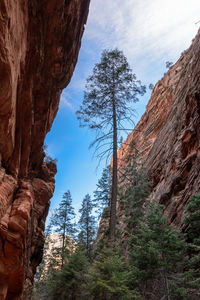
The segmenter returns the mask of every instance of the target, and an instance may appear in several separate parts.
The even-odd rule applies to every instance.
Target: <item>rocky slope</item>
[[[41,259],[44,240],[44,223],[48,212],[49,202],[54,190],[56,167],[52,162],[44,163],[43,145],[46,134],[50,129],[57,112],[61,91],[69,82],[76,63],[82,36],[88,13],[89,0],[72,0],[68,1],[60,0],[21,0],[17,1],[1,0],[0,5],[0,129],[0,265],[0,299],[21,299],[23,287],[25,285],[24,299],[29,299],[34,272]]]
[[[179,226],[183,216],[185,204],[186,204],[190,195],[198,192],[200,188],[200,29],[197,35],[189,49],[183,53],[178,61],[173,66],[155,86],[145,112],[140,121],[135,128],[119,151],[120,167],[124,165],[125,157],[130,147],[128,145],[135,143],[135,146],[139,152],[138,158],[143,164],[147,171],[152,184],[152,192],[149,199],[158,199],[161,203],[165,205],[165,212],[168,214],[170,221]]]

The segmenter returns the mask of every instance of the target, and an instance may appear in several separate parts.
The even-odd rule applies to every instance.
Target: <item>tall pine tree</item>
[[[81,209],[79,210],[80,216],[79,222],[78,223],[80,231],[78,236],[81,247],[82,245],[86,250],[87,256],[90,257],[93,243],[95,238],[96,229],[95,218],[92,214],[93,206],[91,198],[89,194],[88,194],[83,198]]]
[[[112,165],[112,181],[111,190],[110,213],[110,222],[109,226],[110,242],[114,241],[115,237],[116,221],[117,188],[118,186],[118,162],[117,153],[119,140],[119,131],[125,129],[124,121],[126,124],[129,120],[132,124],[133,110],[131,103],[138,101],[137,96],[145,94],[145,87],[141,85],[141,82],[136,80],[136,75],[132,73],[126,58],[121,50],[116,49],[110,51],[104,50],[101,57],[101,61],[95,65],[92,75],[88,77],[82,105],[77,113],[81,126],[87,126],[91,129],[96,130],[96,140],[92,143],[100,159],[108,154],[113,156]]]
[[[59,208],[57,208],[51,218],[50,222],[53,229],[53,230],[61,235],[62,244],[60,249],[59,250],[59,251],[61,255],[61,268],[63,267],[64,261],[64,255],[67,248],[68,247],[70,248],[74,237],[75,231],[75,227],[74,223],[75,215],[74,209],[72,206],[72,199],[70,191],[68,189],[68,191],[64,193],[63,198],[59,205]]]

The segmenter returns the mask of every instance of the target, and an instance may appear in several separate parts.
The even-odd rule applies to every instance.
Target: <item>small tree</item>
[[[91,297],[87,299],[94,299],[98,300],[105,299],[111,299],[115,300],[126,299],[141,299],[138,294],[136,290],[129,289],[128,284],[128,279],[129,275],[125,261],[125,257],[120,253],[114,249],[104,248],[98,256],[93,262],[92,266],[91,266],[87,275],[88,283],[84,286],[90,293]]]
[[[119,178],[120,186],[120,197],[122,208],[125,212],[125,216],[124,220],[126,224],[124,230],[128,237],[136,231],[144,214],[144,210],[143,206],[147,197],[149,196],[150,192],[150,184],[147,177],[146,173],[141,163],[138,163],[138,151],[135,146],[135,142],[131,141],[127,146],[126,152],[126,156],[123,157],[124,166],[120,168],[120,180]]]
[[[196,195],[193,195],[190,197],[188,205],[186,207],[186,215],[184,219],[184,222],[187,227],[187,235],[188,241],[197,245],[200,246],[200,193]]]
[[[154,86],[151,82],[149,85],[149,89],[152,90],[154,89]]]
[[[80,231],[78,236],[79,238],[80,245],[82,245],[86,250],[88,257],[90,257],[91,251],[95,236],[96,230],[95,222],[95,218],[92,214],[93,205],[89,194],[87,194],[83,200],[81,209],[79,211],[81,215],[78,223],[79,225]]]
[[[109,226],[110,240],[113,241],[115,237],[116,219],[117,187],[118,183],[117,168],[118,164],[117,157],[118,144],[119,140],[118,135],[119,130],[125,130],[124,122],[130,121],[132,124],[132,118],[134,114],[134,111],[130,104],[139,100],[136,96],[145,94],[145,87],[141,85],[141,82],[136,80],[136,76],[129,67],[127,60],[122,51],[116,49],[110,51],[104,50],[101,58],[101,62],[96,64],[93,70],[93,74],[88,77],[82,105],[77,113],[78,118],[81,126],[87,126],[91,129],[96,130],[96,139],[91,146],[95,146],[95,150],[101,152],[97,154],[100,159],[106,155],[112,154],[113,159],[112,164],[112,185],[111,192],[110,215],[110,224]]]
[[[110,203],[111,189],[111,184],[110,167],[107,167],[103,169],[102,175],[100,179],[97,184],[97,188],[94,192],[94,197],[93,201],[94,205],[97,209],[96,208],[96,213],[98,213],[98,218],[100,219],[101,216],[104,209],[109,207]]]
[[[89,299],[84,297],[84,290],[81,285],[84,284],[86,279],[85,275],[87,271],[89,263],[84,253],[80,249],[76,249],[76,251],[70,254],[66,255],[66,261],[64,265],[62,270],[54,270],[51,279],[48,281],[47,292],[48,295],[46,299],[52,300],[56,299],[63,300],[70,299],[68,300],[83,299]],[[36,298],[39,299],[41,298]]]
[[[187,285],[192,288],[193,292],[194,290],[198,291],[198,296],[200,296],[200,288],[199,290],[200,282],[200,192],[199,194],[191,196],[185,210],[186,211],[186,215],[183,221],[186,227],[186,236],[188,244],[188,252],[190,257],[189,262],[187,268],[189,270],[187,274],[189,274],[190,280],[187,281]]]
[[[166,64],[166,68],[169,69],[173,66],[173,62],[171,62],[167,61]]]
[[[125,219],[126,226],[125,230],[128,237],[129,236],[138,230],[139,225],[140,227],[140,222],[144,215],[144,210],[143,206],[147,197],[149,196],[150,192],[149,182],[145,173],[143,169],[139,169],[141,170],[135,170],[135,172],[132,183],[126,190],[122,197],[124,203]]]
[[[53,228],[53,230],[61,235],[62,243],[62,245],[59,251],[61,255],[61,268],[63,267],[64,261],[64,254],[68,245],[68,247],[71,247],[72,242],[72,238],[74,238],[75,230],[74,222],[75,214],[74,209],[72,206],[72,199],[70,191],[69,190],[63,194],[63,199],[59,205],[59,208],[55,210],[54,214],[52,216],[50,221],[51,225]]]
[[[183,272],[184,260],[186,252],[186,244],[180,232],[169,225],[167,219],[163,214],[163,207],[154,201],[150,206],[148,212],[140,224],[140,228],[138,232],[133,234],[131,238],[131,249],[130,254],[131,276],[139,285],[144,296],[151,294],[164,299],[170,300],[175,299],[184,299],[185,295],[189,295],[183,286],[183,280],[184,276]]]

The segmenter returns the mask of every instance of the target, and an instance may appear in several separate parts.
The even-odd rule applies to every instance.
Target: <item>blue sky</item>
[[[51,201],[51,209],[57,207],[62,198],[62,195],[69,189],[72,195],[74,208],[75,206],[76,213],[80,207],[82,199],[87,193],[92,194],[96,187],[96,184],[101,175],[102,169],[106,165],[102,163],[97,171],[96,169],[98,162],[93,156],[93,151],[88,149],[90,144],[94,138],[94,134],[86,128],[80,128],[75,112],[79,107],[83,98],[83,92],[86,79],[91,73],[95,63],[99,62],[101,55],[102,49],[112,49],[117,47],[124,52],[133,71],[142,82],[148,86],[151,83],[155,84],[163,75],[166,71],[165,62],[170,61],[175,62],[180,56],[181,52],[188,48],[196,34],[200,23],[194,24],[200,20],[200,1],[198,0],[123,0],[111,0],[107,1],[97,0],[91,0],[90,11],[83,38],[80,52],[78,62],[71,81],[67,88],[63,90],[59,110],[51,130],[48,134],[45,142],[48,147],[47,151],[50,156],[58,159],[58,172],[56,176],[56,186],[54,195]],[[136,124],[144,112],[145,108],[150,96],[150,91],[147,92],[135,106],[137,113],[135,120]]]

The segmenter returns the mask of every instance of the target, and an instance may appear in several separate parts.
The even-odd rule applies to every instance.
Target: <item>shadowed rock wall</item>
[[[0,299],[21,299],[24,282],[26,287],[24,294],[24,299],[29,299],[35,269],[41,260],[44,241],[44,226],[55,184],[54,176],[56,172],[56,166],[51,162],[43,163],[44,156],[43,147],[45,136],[50,129],[58,109],[59,101],[62,90],[69,82],[76,64],[82,36],[88,13],[89,0],[0,0],[0,7],[0,249]]]

